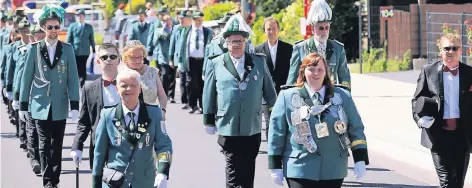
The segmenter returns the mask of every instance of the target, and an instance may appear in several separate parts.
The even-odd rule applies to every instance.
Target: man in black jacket
[[[460,36],[456,34],[448,34],[440,38],[441,55],[442,61],[426,65],[421,72],[417,83],[417,87],[412,102],[414,120],[422,130],[421,140],[421,144],[425,147],[431,150],[433,160],[438,176],[441,188],[463,188],[472,147],[472,67],[459,61],[463,50]]]
[[[265,62],[266,62],[272,77],[277,94],[281,91],[280,87],[286,83],[290,67],[290,59],[292,54],[293,46],[287,43],[280,40],[278,35],[279,29],[279,22],[275,18],[269,17],[264,20],[264,31],[268,39],[268,41],[255,48],[256,53],[260,53],[265,54]],[[264,103],[263,107],[265,123],[266,123],[266,137],[268,131],[269,125],[269,121],[270,115],[268,107]]]

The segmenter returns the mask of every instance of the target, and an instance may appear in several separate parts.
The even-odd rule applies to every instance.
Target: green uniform
[[[86,23],[83,26],[78,22],[71,24],[68,29],[67,35],[66,42],[72,45],[74,50],[75,56],[89,56],[90,54],[90,47],[92,47],[92,52],[95,53],[95,48],[94,33],[93,29],[91,25]]]
[[[150,34],[148,40],[148,54],[152,54],[154,59],[156,59],[159,64],[169,65],[169,55],[171,38],[176,26],[174,26],[171,28],[166,30],[165,28],[166,27],[161,25],[160,27],[153,26],[151,29]],[[161,22],[159,20],[154,23],[159,22]]]
[[[79,110],[79,82],[74,52],[73,47],[69,44],[58,41],[54,58],[51,63],[45,41],[44,39],[32,44],[26,60],[20,88],[20,111],[26,111],[30,110],[33,119],[42,120],[47,120],[49,112],[52,107],[52,121],[68,119],[69,105],[71,110]],[[31,97],[31,105],[27,104]]]
[[[125,122],[125,116],[123,106],[121,102],[116,105],[102,110],[96,132],[96,137],[94,153],[94,158],[92,174],[94,182],[92,188],[97,188],[101,187],[105,188],[109,187],[101,181],[105,165],[110,168],[123,172],[129,162],[129,166],[126,172],[123,186],[120,188],[129,188],[130,182],[134,188],[154,188],[154,182],[156,174],[156,168],[154,164],[153,152],[157,153],[157,159],[158,163],[157,172],[164,174],[168,177],[172,158],[172,144],[171,140],[167,134],[165,126],[162,120],[162,113],[159,106],[149,105],[144,103],[140,103],[137,123],[138,129],[136,134],[140,134],[139,138],[132,139],[128,131],[122,131],[128,129],[129,122]],[[133,148],[135,148],[133,158],[129,161]]]
[[[175,55],[176,52],[180,52],[182,43],[181,42],[179,43],[181,37],[185,27],[183,27],[180,25],[176,25],[171,35],[169,46],[169,61],[173,61],[175,67],[177,67],[180,63],[180,58],[177,58],[179,57]]]
[[[364,133],[364,127],[349,91],[336,87],[333,94],[326,93],[323,100],[318,101],[313,92],[309,92],[306,86],[287,89],[281,91],[275,105],[272,110],[270,121],[270,127],[268,135],[268,143],[269,169],[283,169],[285,178],[294,178],[307,179],[316,181],[323,180],[342,179],[347,176],[349,151],[347,146],[350,146],[353,156],[355,162],[364,161],[368,165],[367,145]],[[310,107],[315,106],[326,105],[330,103],[320,116],[309,114]],[[335,121],[343,121],[347,126],[338,133],[335,128]],[[304,145],[309,140],[314,141],[316,148],[311,145]],[[327,123],[323,130],[319,125],[320,121]],[[348,138],[350,142],[341,142],[342,138]],[[307,122],[308,126],[303,127],[301,122]],[[343,147],[341,143],[347,143]],[[339,111],[343,109],[344,113]]]
[[[262,100],[264,98],[268,106],[273,106],[276,99],[276,93],[271,77],[264,59],[263,55],[245,53],[244,65],[246,70],[243,79],[241,79],[230,57],[229,52],[209,60],[208,72],[205,79],[203,94],[203,101],[204,125],[216,125],[218,130],[218,134],[222,136],[250,136],[261,132],[262,115],[261,117]],[[240,83],[245,83],[246,87],[240,88]]]
[[[27,56],[28,51],[31,46],[30,44],[26,44],[18,47],[19,58],[18,59],[17,64],[15,68],[14,78],[13,83],[13,100],[15,101],[19,101],[20,91],[21,81]]]
[[[346,87],[350,88],[351,82],[350,72],[347,66],[346,56],[343,44],[335,40],[328,40],[326,47],[326,56],[327,62],[333,83],[342,85]],[[312,38],[294,43],[292,55],[290,62],[290,69],[286,85],[291,85],[295,84],[298,77],[299,68],[303,60],[309,53],[318,52],[313,37]]]
[[[147,43],[150,28],[150,24],[146,22],[145,22],[141,25],[139,21],[135,20],[136,21],[133,21],[130,28],[128,32],[128,40],[138,40],[144,45],[148,44]]]
[[[179,71],[183,72],[187,72],[189,71],[188,58],[188,42],[191,29],[191,27],[184,27],[181,36],[177,42],[177,43],[181,43],[179,47],[180,47],[179,50],[176,50],[175,53],[176,58],[178,58],[178,63]],[[212,35],[212,30],[207,28],[203,27],[204,47],[205,48],[211,41],[213,34]]]
[[[11,46],[10,54],[11,55],[7,56],[5,70],[5,79],[6,91],[8,92],[12,92],[13,90],[13,86],[15,75],[16,66],[21,54],[18,48],[23,45],[22,40],[14,42]]]

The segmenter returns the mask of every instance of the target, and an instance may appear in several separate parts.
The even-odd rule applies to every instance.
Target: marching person
[[[290,62],[290,69],[286,85],[291,85],[295,84],[298,77],[299,68],[305,56],[316,51],[318,53],[326,59],[328,63],[331,79],[335,85],[342,85],[350,89],[351,84],[350,72],[347,66],[346,56],[343,44],[335,40],[328,40],[331,22],[332,11],[328,3],[324,0],[314,0],[312,1],[307,20],[307,24],[311,24],[313,33],[313,36],[306,40],[295,42],[292,55]]]
[[[3,61],[3,54],[5,50],[5,48],[3,47],[8,41],[5,35],[8,29],[7,22],[7,17],[8,17],[6,13],[0,11],[0,75],[3,69],[4,69],[5,65]],[[0,87],[2,95],[3,103],[6,105],[8,105],[8,101],[7,97],[3,94],[3,89],[5,86],[4,80],[4,76],[2,75],[1,74],[0,83]]]
[[[267,38],[269,39],[264,43],[255,48],[255,52],[265,54],[265,61],[273,79],[274,84],[277,95],[281,89],[280,87],[285,84],[288,76],[288,71],[290,67],[290,55],[293,49],[292,45],[280,40],[278,35],[279,27],[279,23],[274,17],[270,17],[265,19],[263,24],[264,28],[263,28]],[[269,123],[269,109],[267,105],[263,104],[264,120],[265,118],[266,139],[268,135]]]
[[[29,37],[28,35],[30,31],[30,24],[26,18],[23,18],[19,23],[17,32],[22,39],[17,41],[12,45],[11,54],[7,60],[6,69],[6,75],[5,80],[7,87],[7,92],[12,93],[10,94],[12,102],[12,107],[14,111],[16,122],[17,133],[19,134],[20,142],[20,148],[27,152],[27,148],[26,144],[27,140],[26,129],[26,121],[18,120],[19,98],[19,88],[15,87],[15,81],[23,75],[19,75],[21,69],[23,69],[25,60],[24,57],[26,54],[26,45],[30,43]],[[16,95],[12,95],[14,90],[17,90]]]
[[[226,160],[226,188],[235,188],[242,187],[247,188],[254,187],[255,161],[258,154],[261,141],[261,107],[263,97],[269,107],[274,105],[276,98],[276,94],[270,74],[264,60],[263,55],[246,53],[244,51],[247,39],[250,33],[246,30],[245,23],[240,15],[229,20],[229,25],[223,32],[223,36],[228,46],[228,52],[213,58],[210,57],[208,71],[204,86],[203,101],[205,105],[203,107],[204,116],[203,120],[205,130],[208,134],[212,135],[218,132],[218,143],[221,147]]]
[[[197,111],[202,114],[202,101],[203,83],[202,74],[204,55],[205,48],[211,40],[213,35],[212,30],[203,26],[203,20],[204,14],[199,11],[194,11],[192,15],[193,20],[193,24],[189,27],[185,28],[181,40],[182,44],[181,51],[176,53],[180,54],[179,55],[180,60],[179,69],[179,73],[186,73],[186,82],[185,84],[187,89],[190,109],[189,113],[193,114]]]
[[[439,41],[441,61],[427,65],[422,69],[417,83],[417,87],[412,100],[413,116],[414,120],[421,129],[421,144],[430,150],[438,176],[441,188],[463,188],[472,148],[472,108],[472,67],[459,61],[463,50],[461,38],[458,34],[446,34],[441,37]]]
[[[65,10],[61,7],[53,5],[46,5],[43,10],[39,20],[40,25],[46,34],[46,38],[31,45],[30,50],[28,53],[20,87],[20,110],[19,115],[22,120],[26,121],[28,117],[28,110],[30,110],[32,119],[34,119],[39,138],[39,150],[43,175],[43,184],[45,188],[53,188],[58,187],[61,172],[62,152],[64,133],[69,110],[72,117],[72,121],[76,121],[79,113],[79,91],[80,89],[73,47],[58,40],[58,33],[64,21],[64,17]]]
[[[355,164],[354,172],[358,180],[365,175],[366,167],[369,163],[366,138],[364,134],[364,127],[350,93],[346,90],[334,86],[330,78],[327,64],[323,57],[315,52],[304,57],[299,72],[296,87],[281,91],[271,114],[268,144],[269,169],[271,170],[271,177],[276,184],[283,185],[283,179],[287,177],[287,183],[290,188],[340,188],[347,173],[349,152],[347,148],[351,148]]]
[[[101,78],[95,80],[89,84],[86,84],[82,90],[81,108],[76,133],[70,154],[75,163],[82,161],[82,153],[85,142],[89,134],[91,135],[90,142],[89,155],[90,169],[92,169],[93,165],[95,142],[95,131],[99,121],[101,111],[104,107],[116,105],[121,100],[116,89],[116,77],[118,73],[118,69],[117,68],[120,62],[120,57],[118,48],[114,45],[110,43],[104,43],[98,48],[96,62],[100,67],[102,74]]]
[[[132,24],[128,32],[128,40],[138,40],[143,44],[147,44],[147,42],[151,25],[147,22],[146,21],[146,15],[143,9],[139,9],[141,10],[138,10],[138,19],[132,22]],[[149,65],[149,60],[146,55],[145,58],[145,64]]]
[[[181,71],[179,67],[181,63],[182,59],[180,56],[182,51],[183,45],[182,39],[185,28],[189,27],[192,23],[191,19],[192,15],[191,11],[184,10],[179,13],[179,18],[181,18],[181,24],[176,26],[171,36],[169,48],[169,66],[177,71],[179,75],[180,84],[181,98],[181,102],[183,105],[182,109],[189,109],[188,101],[188,97],[186,85],[187,80],[186,73]]]
[[[81,8],[77,13],[78,18],[78,22],[71,24],[68,29],[67,34],[67,38],[66,42],[73,45],[77,66],[81,89],[85,83],[87,75],[86,67],[88,58],[90,55],[90,48],[92,48],[92,57],[95,57],[95,47],[94,32],[93,27],[89,24],[85,22],[85,11]]]
[[[149,36],[148,43],[149,48],[148,49],[148,55],[151,51],[159,65],[160,75],[161,81],[163,85],[163,88],[171,103],[175,103],[174,96],[175,98],[175,80],[176,72],[174,67],[170,67],[169,62],[169,47],[172,33],[173,33],[175,28],[171,19],[170,15],[164,15],[159,22],[161,21],[165,24],[161,27],[152,27],[151,29],[154,36],[153,37]]]
[[[121,181],[122,185],[116,185],[112,187],[128,188],[132,187],[137,188],[166,188],[172,156],[172,144],[164,126],[160,107],[141,102],[138,98],[141,90],[140,81],[141,83],[140,74],[136,71],[125,68],[119,72],[116,80],[118,93],[121,97],[121,101],[116,105],[105,109],[101,111],[99,123],[96,132],[96,139],[94,153],[94,158],[92,174],[93,178],[93,188],[106,188],[115,183],[111,178],[116,174],[112,172],[122,173]],[[154,165],[153,154],[153,150],[157,155],[158,164]],[[112,182],[102,182],[102,179],[106,179]],[[157,176],[156,173],[156,167],[157,165]]]

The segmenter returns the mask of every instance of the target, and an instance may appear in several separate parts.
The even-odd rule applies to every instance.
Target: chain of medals
[[[344,151],[350,146],[350,141],[347,135],[347,117],[341,105],[342,100],[339,94],[335,93],[335,95],[327,104],[323,105],[315,105],[309,108],[307,104],[303,101],[298,92],[292,96],[292,105],[295,110],[291,114],[291,118],[292,124],[295,128],[297,132],[293,135],[293,139],[299,144],[302,144],[306,148],[308,152],[313,153],[317,151],[317,145],[313,138],[309,124],[308,120],[311,116],[315,116],[318,118],[318,122],[315,126],[316,133],[318,138],[323,138],[329,136],[329,131],[327,123],[321,121],[321,113],[332,105],[336,106],[338,110],[337,110],[336,114],[339,118],[334,125],[334,130],[338,135],[341,146]]]
[[[245,80],[239,82],[239,89],[243,91],[247,89],[248,83],[250,80],[251,79],[247,76],[250,74],[250,70],[246,70],[244,74],[243,78],[246,77]],[[254,75],[253,78],[256,82],[258,79],[259,72],[257,69],[257,74]]]

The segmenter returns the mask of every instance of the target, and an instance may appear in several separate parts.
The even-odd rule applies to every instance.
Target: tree
[[[354,4],[356,0],[328,0],[332,8],[333,15],[332,16],[332,21],[330,35],[330,39],[335,39],[345,44],[345,48],[347,59],[351,60],[358,57],[359,48],[358,15],[358,8]]]
[[[204,15],[204,19],[205,21],[212,20],[216,20],[221,18],[228,12],[236,8],[236,4],[232,2],[226,2],[222,3],[219,3],[211,5],[204,7],[203,12],[205,16]]]
[[[280,12],[292,3],[294,0],[261,0],[257,1],[258,6],[259,5],[262,5],[262,7],[260,11],[257,11],[257,15],[263,16],[264,17],[268,17],[272,15]]]

